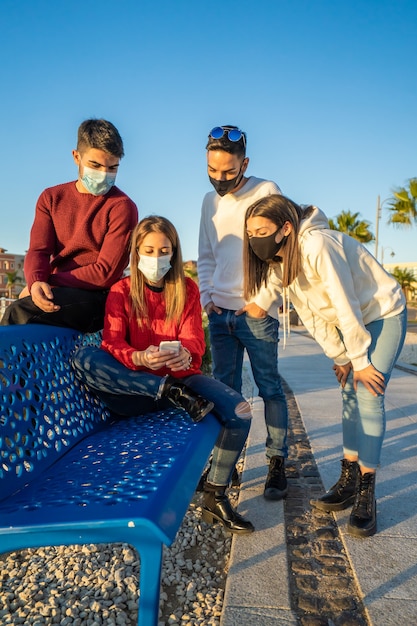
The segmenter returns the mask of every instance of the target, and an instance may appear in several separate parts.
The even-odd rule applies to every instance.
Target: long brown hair
[[[131,278],[130,295],[133,313],[136,317],[139,325],[143,326],[148,324],[148,314],[145,295],[145,281],[144,276],[138,268],[139,257],[138,249],[146,236],[152,232],[162,233],[168,238],[172,246],[171,268],[165,276],[163,286],[166,310],[166,321],[179,321],[184,310],[186,298],[186,286],[180,242],[177,231],[171,222],[163,216],[148,216],[139,222],[132,233],[131,244],[130,264]]]
[[[305,210],[284,195],[273,194],[262,198],[251,205],[246,211],[244,239],[244,293],[246,301],[254,296],[262,285],[266,285],[271,264],[276,261],[267,262],[260,259],[252,250],[249,244],[249,238],[246,231],[247,220],[252,217],[261,216],[270,220],[276,225],[278,230],[282,228],[287,221],[292,225],[291,233],[286,237],[286,241],[279,253],[282,266],[282,287],[288,287],[299,274],[301,267],[301,257],[298,239],[299,225],[302,218],[307,216],[311,211],[311,207]]]

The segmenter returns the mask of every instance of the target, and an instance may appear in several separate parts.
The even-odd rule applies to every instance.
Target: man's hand
[[[364,369],[359,371],[354,371],[353,375],[354,381],[354,388],[356,392],[358,382],[361,382],[368,390],[373,396],[383,395],[385,391],[386,385],[384,375],[380,372],[371,364]]]
[[[42,310],[47,313],[51,313],[59,310],[61,307],[53,303],[53,291],[48,283],[39,281],[35,281],[32,285],[30,292],[30,294],[35,305],[39,307]]]
[[[211,315],[209,314],[214,311],[215,312],[219,315],[222,313],[222,309],[218,307],[211,301],[204,307],[204,309],[207,315]]]
[[[349,374],[352,368],[352,366],[350,362],[349,363],[342,365],[335,365],[334,364],[333,369],[335,372],[336,377],[342,388],[344,388]]]
[[[246,312],[250,317],[255,318],[265,318],[267,315],[267,311],[266,311],[253,302],[252,303],[247,304],[235,313],[236,317],[237,316],[241,315]]]

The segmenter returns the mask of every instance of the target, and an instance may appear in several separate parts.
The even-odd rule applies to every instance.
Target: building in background
[[[0,297],[11,298],[16,298],[25,286],[25,282],[23,269],[24,259],[24,255],[8,253],[6,249],[0,247]]]

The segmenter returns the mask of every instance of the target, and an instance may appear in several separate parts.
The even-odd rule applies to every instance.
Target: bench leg
[[[140,559],[140,590],[139,603],[138,626],[158,626],[158,621],[160,594],[161,575],[162,559],[162,552],[163,548],[160,540],[147,536],[146,541],[140,540],[135,543],[129,542],[137,549]]]

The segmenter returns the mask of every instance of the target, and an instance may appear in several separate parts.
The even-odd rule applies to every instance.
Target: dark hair
[[[237,141],[230,141],[228,138],[226,133],[220,138],[216,139],[211,137],[211,135],[208,136],[208,141],[206,146],[206,150],[221,150],[227,152],[231,154],[240,156],[245,158],[246,154],[246,143],[247,139],[246,134],[242,131],[243,137]],[[239,130],[237,126],[231,125],[222,125],[221,128],[228,130]]]
[[[278,230],[282,228],[286,222],[291,223],[292,231],[286,238],[286,242],[279,252],[282,264],[282,281],[283,287],[288,287],[299,274],[301,267],[301,262],[298,236],[300,221],[311,213],[312,207],[304,209],[288,198],[282,195],[272,194],[258,200],[247,209],[245,219],[244,242],[244,285],[245,299],[249,300],[267,281],[271,262],[262,261],[253,251],[249,244],[249,238],[246,231],[247,220],[252,217],[261,216],[270,220],[276,225]]]
[[[124,157],[123,141],[116,127],[110,122],[103,119],[88,119],[81,123],[78,130],[77,150],[81,153],[86,150],[92,148],[99,149],[115,157],[120,158]]]

